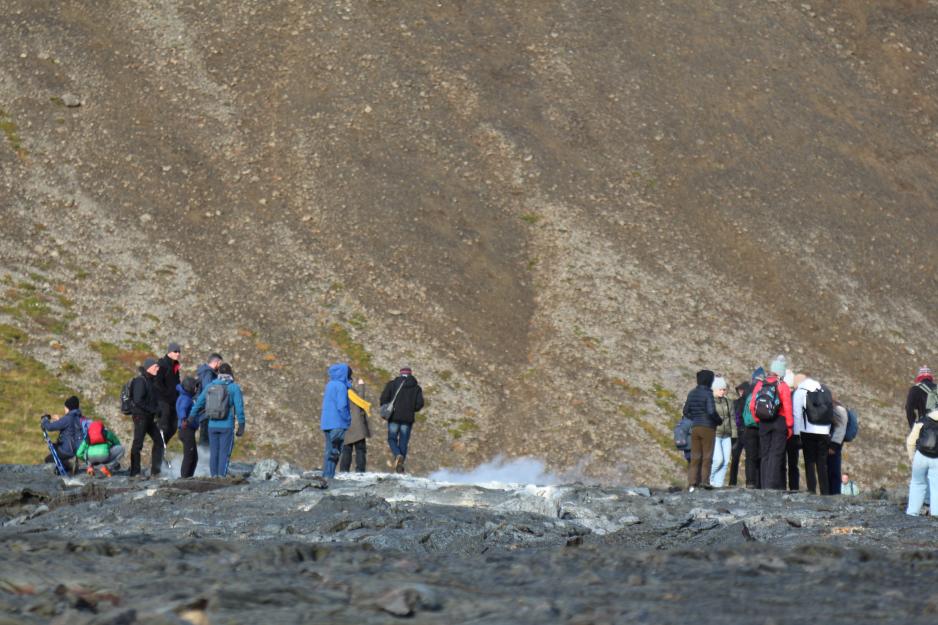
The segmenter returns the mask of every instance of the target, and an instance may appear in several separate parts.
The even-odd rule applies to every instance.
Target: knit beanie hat
[[[711,389],[714,391],[727,388],[727,383],[725,379],[721,376],[719,377],[715,377],[711,385]]]
[[[68,410],[75,410],[79,408],[79,398],[73,395],[69,397],[65,400],[64,405]]]
[[[770,372],[775,374],[780,377],[784,376],[788,367],[787,358],[783,355],[778,355],[772,362],[770,366]]]
[[[923,365],[923,366],[919,368],[916,378],[928,377],[932,377],[933,374],[931,369],[927,365]]]
[[[763,367],[759,365],[753,372],[751,378],[751,382],[754,384],[756,381],[765,379],[765,371]]]
[[[400,367],[399,373],[400,375],[405,376],[412,375],[412,370],[409,366],[405,366],[401,368]]]
[[[152,367],[154,365],[158,364],[158,360],[154,358],[150,357],[145,359],[141,368],[145,371]]]

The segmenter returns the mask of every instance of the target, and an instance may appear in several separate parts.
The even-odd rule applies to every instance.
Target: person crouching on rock
[[[197,382],[196,378],[188,375],[177,387],[178,397],[176,401],[176,408],[178,434],[183,446],[183,458],[180,470],[180,477],[185,478],[193,476],[198,462],[198,448],[195,434],[200,430],[199,416],[189,419],[189,413],[193,405]]]
[[[67,412],[53,421],[49,415],[44,415],[41,420],[41,426],[44,431],[60,431],[58,439],[53,445],[66,471],[70,473],[70,465],[69,460],[75,457],[77,450],[81,444],[83,433],[82,414],[79,407],[79,399],[75,396],[71,396],[63,402]],[[50,463],[54,460],[51,453],[45,458],[45,463]]]
[[[334,477],[344,441],[345,435],[351,424],[350,405],[348,392],[352,385],[351,377],[352,372],[348,365],[343,363],[335,363],[328,368],[328,375],[329,379],[324,390],[322,402],[320,426],[324,436],[324,452],[322,476],[330,479]]]
[[[716,410],[712,386],[715,376],[711,370],[700,370],[696,375],[697,386],[689,392],[683,408],[683,416],[694,422],[691,431],[691,458],[688,467],[688,489],[692,492],[703,483],[706,488],[710,487],[709,483],[715,439],[716,427],[723,422]]]
[[[211,384],[202,390],[189,412],[189,420],[195,419],[204,409],[203,417],[209,420],[208,428],[210,447],[210,476],[215,477],[227,477],[230,457],[233,451],[234,439],[243,435],[245,428],[245,419],[242,390],[234,380],[232,367],[227,363],[223,363],[218,370],[219,375]],[[237,419],[237,429],[235,432],[235,419]],[[194,425],[198,428],[198,422],[194,420]]]
[[[94,420],[90,423],[84,438],[76,453],[76,457],[86,463],[87,467],[86,471],[90,476],[95,474],[94,467],[99,466],[102,474],[107,477],[111,477],[112,471],[116,471],[120,468],[119,461],[124,456],[124,450],[117,436],[105,427],[103,422]]]

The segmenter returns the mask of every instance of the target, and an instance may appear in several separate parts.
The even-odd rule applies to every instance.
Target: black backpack
[[[938,422],[932,419],[926,417],[921,430],[916,445],[916,449],[925,456],[932,458],[938,458]]]
[[[205,414],[209,420],[224,420],[228,418],[229,410],[229,404],[227,384],[210,384],[205,393]]]
[[[830,389],[822,384],[818,390],[807,392],[805,410],[806,417],[811,424],[821,426],[833,424],[833,401]]]
[[[755,397],[755,416],[761,422],[772,422],[777,418],[780,406],[777,389],[778,382],[768,383],[764,381]]]
[[[132,398],[132,393],[131,389],[133,381],[140,376],[136,376],[126,382],[122,388],[120,396],[120,409],[123,415],[132,415],[132,410],[135,405]]]

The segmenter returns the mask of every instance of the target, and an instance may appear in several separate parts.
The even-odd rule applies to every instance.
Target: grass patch
[[[453,372],[448,370],[444,370],[438,374],[440,379],[444,382],[448,382],[452,379],[453,375]]]
[[[370,384],[380,385],[393,378],[391,373],[375,365],[371,354],[366,350],[364,346],[353,339],[348,330],[338,323],[332,323],[328,329],[328,334],[332,343],[348,357],[350,365],[355,375],[364,379]]]
[[[640,398],[643,392],[640,388],[630,385],[626,380],[617,378],[613,380],[613,384],[614,384],[624,389],[626,393],[630,398],[635,399]]]
[[[0,429],[4,433],[0,440],[0,457],[4,463],[16,463],[31,464],[40,463],[48,452],[39,428],[39,417],[43,414],[60,414],[64,412],[63,401],[75,392],[60,381],[41,363],[22,353],[21,349],[28,338],[27,333],[10,325],[0,324]]]
[[[0,109],[0,130],[13,150],[20,156],[26,156],[27,152],[23,147],[21,138],[20,138],[16,124],[8,114],[4,110]]]
[[[349,321],[350,325],[357,330],[361,330],[364,329],[367,323],[365,316],[360,313],[355,313]]]
[[[686,462],[682,453],[675,449],[674,445],[673,436],[669,433],[663,432],[653,424],[644,419],[642,414],[638,412],[630,406],[621,405],[618,410],[623,416],[635,422],[652,440],[656,442],[669,457],[680,466],[684,466]],[[669,432],[677,424],[679,417],[668,418],[667,424]]]
[[[521,220],[530,225],[535,225],[541,220],[541,216],[535,213],[525,213],[521,215]]]
[[[448,433],[456,440],[460,439],[464,436],[479,429],[479,426],[471,419],[467,417],[464,417],[450,423],[447,429]]]
[[[128,380],[135,375],[142,361],[146,358],[155,355],[149,346],[141,343],[135,343],[126,347],[121,347],[115,344],[103,341],[90,343],[91,348],[101,356],[104,366],[101,375],[105,383],[105,391],[108,396],[116,398],[120,396],[121,389]]]
[[[58,304],[63,304],[56,299],[38,291],[35,285],[27,282],[21,282],[5,290],[1,299],[6,303],[0,306],[0,313],[7,314],[22,322],[34,322],[45,330],[54,334],[62,334],[68,329],[68,321],[56,313],[50,305],[54,301]]]
[[[63,374],[72,375],[80,375],[82,371],[80,366],[73,362],[69,361],[62,364],[60,369]]]

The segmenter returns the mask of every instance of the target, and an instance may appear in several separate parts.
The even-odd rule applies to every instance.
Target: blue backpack
[[[859,429],[858,416],[854,410],[850,409],[847,410],[848,416],[848,421],[844,437],[844,442],[852,442],[858,434]]]

